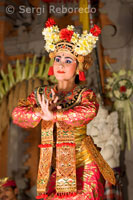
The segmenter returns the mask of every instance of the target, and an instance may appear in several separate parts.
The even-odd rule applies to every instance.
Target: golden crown
[[[81,35],[73,30],[75,30],[75,27],[72,25],[68,25],[67,28],[62,28],[64,29],[59,30],[59,28],[56,24],[54,20],[55,19],[49,18],[46,23],[42,33],[44,35],[44,39],[46,42],[44,47],[48,53],[54,52],[54,53],[60,50],[69,50],[70,52],[71,53],[76,56],[76,57],[80,55],[85,56],[92,52],[93,49],[96,45],[96,41],[98,40],[98,36],[101,32],[101,29],[96,25],[95,24],[93,28],[91,28],[89,34],[87,31],[83,31],[83,32]],[[54,57],[54,55],[50,57]]]

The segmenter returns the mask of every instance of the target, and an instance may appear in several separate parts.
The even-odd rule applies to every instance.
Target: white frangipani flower
[[[68,30],[73,31],[74,30],[74,26],[72,25],[68,25],[67,28]]]

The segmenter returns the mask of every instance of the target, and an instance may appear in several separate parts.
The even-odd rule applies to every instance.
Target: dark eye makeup
[[[60,57],[55,57],[55,61],[58,62],[60,62]]]
[[[69,64],[71,64],[73,61],[73,59],[69,57],[65,57],[65,59],[64,63]],[[61,61],[61,57],[60,56],[56,56],[55,59],[56,62],[60,62]]]
[[[66,58],[65,63],[70,64],[72,63],[72,60],[68,59],[67,60]]]

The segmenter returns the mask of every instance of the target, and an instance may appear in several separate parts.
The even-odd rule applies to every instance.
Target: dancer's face
[[[75,77],[76,73],[77,64],[76,59],[76,58],[69,53],[67,52],[58,52],[56,55],[55,60],[53,65],[54,69],[54,74],[57,80],[60,81],[68,81]]]
[[[0,200],[17,200],[16,197],[17,192],[17,188],[13,189],[12,187],[4,187],[0,189]]]

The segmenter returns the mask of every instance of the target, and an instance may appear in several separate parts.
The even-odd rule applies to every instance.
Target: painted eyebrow
[[[74,60],[70,57],[64,57],[72,60]]]
[[[55,59],[57,57],[61,58],[61,56],[57,56],[59,55],[55,56]]]
[[[69,59],[74,60],[70,57],[65,57],[65,59]],[[57,57],[61,58],[62,57],[57,55],[55,58]]]

